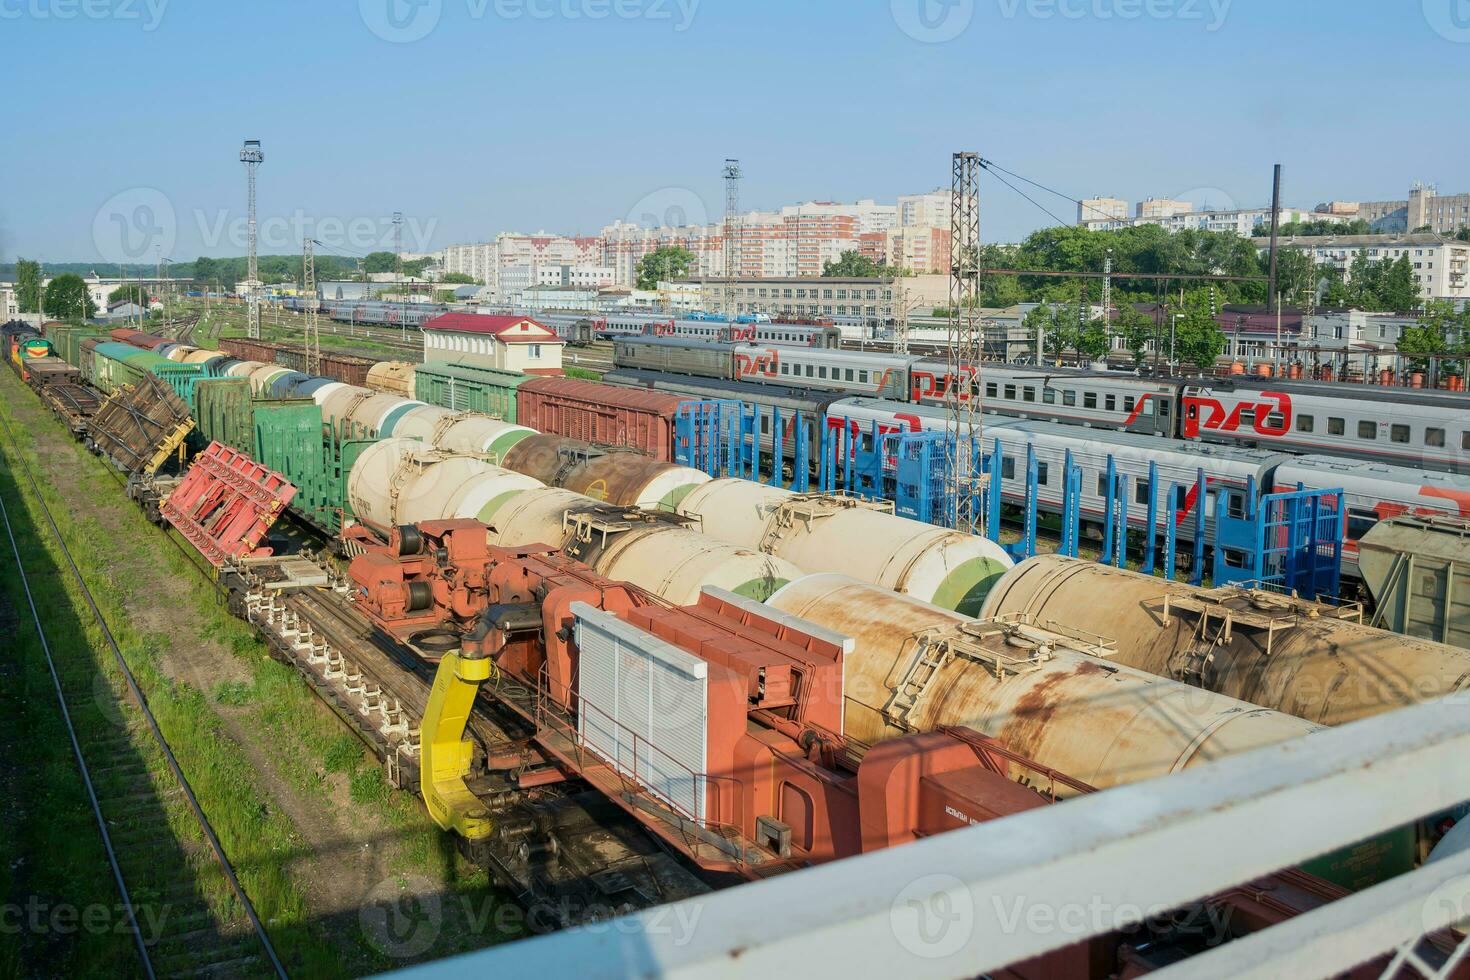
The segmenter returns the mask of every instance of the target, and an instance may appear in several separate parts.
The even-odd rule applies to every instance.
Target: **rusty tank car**
[[[1459,691],[1470,685],[1470,651],[1365,626],[1353,611],[1271,592],[1233,587],[1205,589],[1058,555],[1043,555],[1018,564],[992,589],[982,610],[982,616],[1020,618],[1043,627],[1054,626],[1104,637],[1117,645],[1113,662],[1190,684],[1325,725],[1337,725]]]

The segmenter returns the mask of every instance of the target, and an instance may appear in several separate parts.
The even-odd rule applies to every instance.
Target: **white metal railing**
[[[949,978],[981,974],[1108,932],[1452,807],[1470,795],[1464,760],[1470,748],[1470,695],[1462,694],[1386,714],[1180,772],[869,854],[554,935],[518,942],[412,971],[470,975],[556,974],[589,978],[630,976],[888,976]],[[1419,941],[1423,935],[1470,916],[1470,857],[1450,858],[1185,961],[1166,976],[1328,976]]]

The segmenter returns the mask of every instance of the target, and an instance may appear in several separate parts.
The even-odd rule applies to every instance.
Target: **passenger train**
[[[1129,525],[1141,530],[1146,525],[1149,461],[1155,462],[1161,484],[1157,498],[1161,532],[1168,513],[1165,485],[1177,483],[1182,487],[1176,504],[1186,520],[1194,512],[1197,471],[1204,469],[1211,492],[1205,506],[1206,532],[1212,531],[1214,502],[1222,495],[1231,513],[1245,514],[1245,495],[1253,477],[1257,494],[1296,490],[1344,489],[1345,520],[1344,574],[1356,576],[1357,541],[1376,521],[1401,514],[1449,514],[1470,518],[1470,476],[1319,454],[1296,455],[1266,447],[1211,443],[1100,425],[1086,430],[1059,422],[985,414],[982,432],[986,442],[999,437],[1005,457],[1001,477],[1005,501],[1014,504],[1024,501],[1026,445],[1035,444],[1038,458],[1038,509],[1057,513],[1061,504],[1060,471],[1068,450],[1084,472],[1081,507],[1085,519],[1101,521],[1106,493],[1106,458],[1112,454],[1117,472],[1128,477]],[[773,410],[781,411],[783,456],[791,462],[795,455],[793,415],[806,421],[808,461],[814,466],[821,460],[823,431],[849,431],[853,454],[874,451],[870,437],[894,432],[944,429],[949,417],[944,408],[807,388],[619,368],[603,376],[606,383],[686,394],[704,399],[733,399],[761,409],[759,440],[765,459],[774,451]],[[1138,396],[1115,394],[1117,411],[1125,398]],[[1107,396],[1099,392],[1099,406],[1106,411]]]
[[[767,318],[757,320],[745,319],[729,322],[722,319],[696,316],[677,318],[646,313],[595,315],[556,313],[538,313],[518,310],[555,329],[563,338],[612,340],[631,337],[661,337],[721,343],[739,343],[838,349],[842,341],[841,328],[831,323],[808,321],[773,321]]]
[[[984,412],[1172,438],[1336,456],[1458,473],[1470,473],[1470,396],[1457,392],[1262,378],[1157,378],[1106,372],[982,364],[978,382],[969,368],[956,389],[962,402],[981,386]],[[923,405],[943,405],[954,386],[948,362],[934,357],[647,337],[618,339],[613,348],[617,368],[668,372],[889,399]]]
[[[1315,455],[1295,455],[1263,449],[1158,438],[1110,429],[1079,433],[1076,427],[1039,420],[993,417],[984,419],[982,440],[999,439],[1004,457],[1001,475],[1004,501],[1024,502],[1026,446],[1034,444],[1038,462],[1037,489],[1038,510],[1059,513],[1062,500],[1061,473],[1067,451],[1084,471],[1080,504],[1083,516],[1100,521],[1105,513],[1107,456],[1112,455],[1117,473],[1128,477],[1130,526],[1146,528],[1149,493],[1157,493],[1159,530],[1163,531],[1168,512],[1163,487],[1180,485],[1176,507],[1187,518],[1196,506],[1198,471],[1203,468],[1210,491],[1205,508],[1206,534],[1212,533],[1217,500],[1223,500],[1232,516],[1244,516],[1251,477],[1258,495],[1298,490],[1343,490],[1345,515],[1343,573],[1357,577],[1357,542],[1377,521],[1402,514],[1445,514],[1470,518],[1470,479],[1462,475]],[[839,430],[845,428],[861,441],[876,426],[879,435],[897,431],[942,431],[952,425],[948,412],[930,405],[898,405],[881,399],[849,398],[832,402],[827,409],[827,427]],[[1155,462],[1160,487],[1149,486],[1149,462]]]

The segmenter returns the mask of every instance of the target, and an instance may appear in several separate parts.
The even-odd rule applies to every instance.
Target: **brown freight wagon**
[[[688,399],[675,395],[566,378],[536,377],[524,381],[517,390],[517,423],[542,431],[605,446],[627,446],[663,461],[673,460],[676,409]]]
[[[237,337],[220,339],[217,345],[219,350],[231,356],[243,360],[256,361],[266,364],[275,363],[275,356],[279,345],[269,342]]]

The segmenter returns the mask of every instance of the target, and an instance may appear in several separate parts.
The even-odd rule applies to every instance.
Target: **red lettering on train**
[[[1228,412],[1220,400],[1198,396],[1188,396],[1183,399],[1184,413],[1183,431],[1186,437],[1199,437],[1201,429],[1237,434],[1242,424],[1242,416],[1245,411],[1253,411],[1254,415],[1251,427],[1256,434],[1269,437],[1280,437],[1289,431],[1292,421],[1292,403],[1289,394],[1263,391],[1261,397],[1267,400],[1258,402],[1246,401],[1239,402]],[[1274,425],[1270,421],[1273,414],[1280,416],[1280,422]]]
[[[947,398],[954,383],[954,374],[947,372],[940,374],[927,371],[913,370],[911,374],[911,400],[922,401],[926,399],[939,400]],[[973,384],[961,385],[956,399],[962,402],[967,401],[976,393],[978,386]],[[962,375],[974,378],[977,370],[971,365],[962,365],[960,369]]]
[[[1133,411],[1125,421],[1123,428],[1126,429],[1132,426],[1136,422],[1143,412],[1150,399],[1154,397],[1153,393],[1144,393],[1139,399]]]
[[[773,348],[768,348],[763,351],[753,355],[737,353],[734,358],[735,379],[754,376],[775,377],[779,374],[779,352]]]

